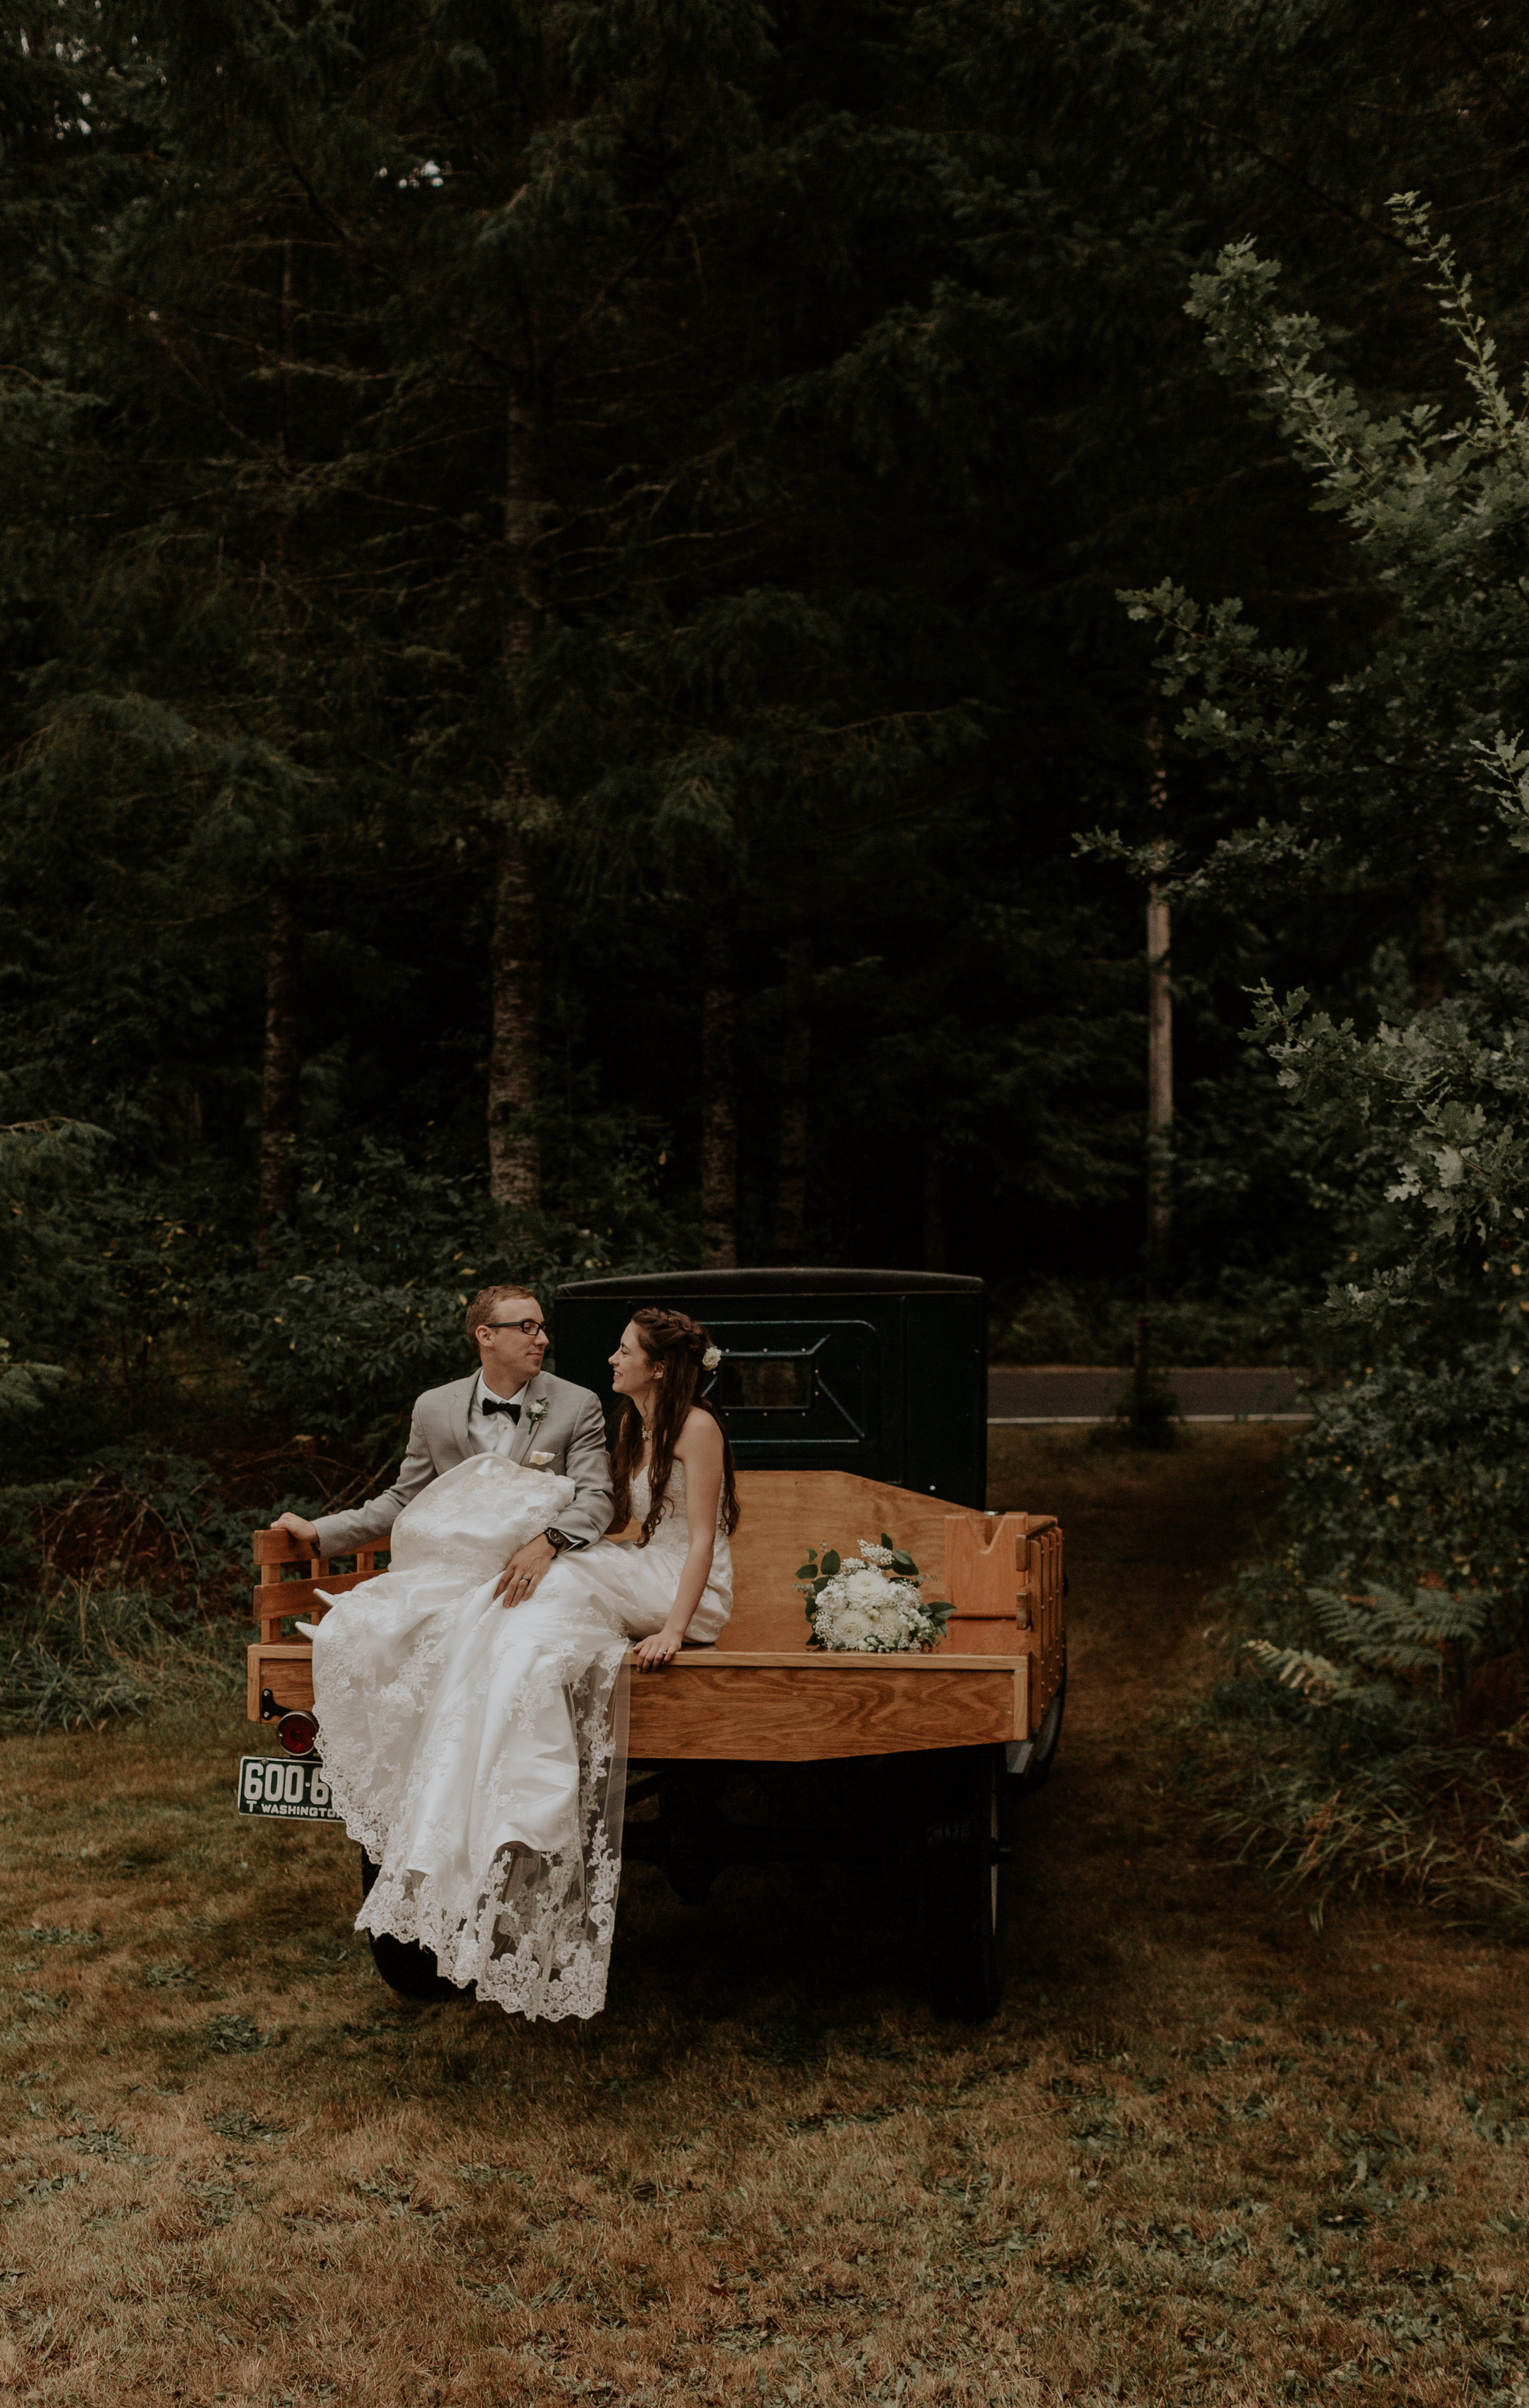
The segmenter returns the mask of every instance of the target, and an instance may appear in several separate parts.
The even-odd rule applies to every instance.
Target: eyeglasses
[[[545,1334],[545,1323],[540,1319],[479,1325],[493,1329],[516,1329],[524,1336],[539,1333]]]

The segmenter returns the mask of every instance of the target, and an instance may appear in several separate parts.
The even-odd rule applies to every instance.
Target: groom
[[[555,1523],[513,1555],[496,1589],[507,1606],[524,1602],[562,1551],[585,1547],[605,1533],[613,1515],[611,1474],[601,1408],[593,1393],[541,1371],[549,1339],[541,1308],[531,1291],[511,1284],[483,1288],[466,1309],[465,1326],[481,1357],[479,1372],[424,1393],[415,1403],[407,1451],[393,1485],[357,1508],[310,1521],[287,1512],[269,1526],[291,1530],[318,1555],[330,1556],[382,1543],[404,1507],[435,1478],[474,1454],[496,1453],[573,1479],[576,1496]]]

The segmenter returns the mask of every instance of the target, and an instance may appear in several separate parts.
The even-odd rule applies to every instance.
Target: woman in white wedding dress
[[[619,1877],[626,1751],[625,1665],[630,1638],[640,1670],[658,1670],[686,1644],[714,1642],[732,1606],[729,1539],[739,1521],[730,1447],[715,1415],[697,1396],[711,1341],[686,1314],[644,1307],[628,1325],[611,1361],[623,1412],[613,1461],[615,1530],[637,1519],[640,1538],[560,1555],[522,1603],[504,1598],[507,1560],[570,1501],[571,1481],[494,1455],[470,1455],[419,1494],[392,1526],[390,1570],[335,1599],[313,1631],[313,1692],[325,1774],[346,1828],[379,1867],[355,1928],[427,1947],[447,1979],[526,2017],[592,2016],[603,2006]]]

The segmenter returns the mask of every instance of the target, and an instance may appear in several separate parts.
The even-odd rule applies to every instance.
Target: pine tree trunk
[[[1154,1280],[1161,1280],[1165,1268],[1171,1234],[1173,1206],[1171,1155],[1174,1108],[1172,997],[1169,970],[1170,909],[1154,885],[1149,891],[1147,909],[1147,1243],[1149,1267]]]
[[[288,365],[295,357],[297,306],[296,274],[294,243],[290,237],[284,242],[280,322],[280,344],[282,366],[281,380],[281,424],[282,455],[289,467],[296,458],[297,450],[296,407],[296,382]]]
[[[775,1258],[782,1263],[799,1262],[806,1214],[812,1029],[808,1006],[811,948],[806,933],[797,933],[787,942],[786,1010],[780,1052],[780,1108],[777,1171],[772,1238]]]
[[[291,1213],[296,1197],[300,1077],[296,1004],[302,944],[301,924],[283,886],[274,883],[267,899],[267,1006],[263,1066],[261,1145],[257,1229],[262,1242],[267,1239],[275,1220]]]
[[[492,1033],[487,1100],[491,1194],[498,1204],[520,1210],[537,1210],[541,1199],[540,1155],[536,1128],[526,1117],[535,1112],[540,1008],[540,932],[534,880],[525,843],[513,828],[501,834],[496,876],[494,922],[490,944]]]
[[[291,1215],[296,1200],[300,1082],[296,1003],[303,930],[280,870],[272,870],[267,912],[267,942],[257,1238],[264,1252],[277,1219]],[[293,244],[284,243],[278,347],[283,364],[291,357],[296,308]],[[283,370],[281,380],[282,456],[290,466],[295,447],[291,377]],[[277,533],[278,552],[285,569],[290,525],[283,513]]]
[[[1172,995],[1169,960],[1171,938],[1170,910],[1155,882],[1149,886],[1147,906],[1147,1268],[1149,1284],[1160,1285],[1167,1270],[1173,1209],[1171,1155],[1174,1104]],[[1157,759],[1148,799],[1160,814],[1166,804],[1166,781],[1161,761],[1161,740],[1155,722],[1149,724],[1148,742]],[[1156,840],[1161,855],[1164,839]]]
[[[713,896],[708,907],[704,955],[706,983],[702,1010],[702,1121],[701,1215],[705,1263],[712,1268],[731,1268],[737,1264],[737,1146],[735,1084],[736,1003],[732,953],[727,906],[720,895]]]
[[[532,774],[512,744],[503,768],[504,814],[496,866],[494,921],[490,945],[492,1029],[487,1099],[490,1189],[496,1203],[518,1210],[537,1210],[541,1200],[540,1146],[534,1122],[540,1034],[541,933],[534,873],[524,832],[536,795]],[[537,596],[529,550],[536,531],[538,496],[534,423],[514,397],[507,409],[505,531],[512,587],[503,647],[507,664],[521,668],[530,656],[536,630]]]

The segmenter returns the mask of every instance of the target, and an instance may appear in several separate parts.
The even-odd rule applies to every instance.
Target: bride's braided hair
[[[721,1512],[722,1527],[730,1538],[740,1518],[733,1454],[725,1429],[708,1400],[700,1394],[704,1356],[712,1341],[705,1328],[684,1312],[656,1307],[642,1307],[629,1317],[645,1356],[663,1372],[652,1390],[653,1416],[649,1459],[650,1503],[639,1544],[646,1544],[657,1525],[672,1470],[675,1446],[692,1407],[711,1414],[721,1429],[724,1457]],[[630,1488],[643,1452],[643,1427],[639,1411],[631,1398],[621,1398],[623,1410],[613,1453],[613,1530],[619,1531],[630,1518]]]

